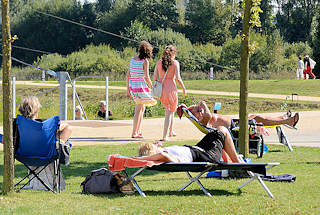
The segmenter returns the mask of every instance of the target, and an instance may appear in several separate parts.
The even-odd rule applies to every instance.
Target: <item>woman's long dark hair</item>
[[[146,41],[141,41],[141,42],[138,49],[139,53],[138,57],[140,57],[138,58],[142,60],[145,59],[152,59],[152,54],[153,48],[150,43],[149,43]]]
[[[163,53],[162,60],[162,68],[166,71],[171,64],[172,66],[172,54],[175,52],[177,52],[177,49],[172,45],[170,45],[166,47]]]

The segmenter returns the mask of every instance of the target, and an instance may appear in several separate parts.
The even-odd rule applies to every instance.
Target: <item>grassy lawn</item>
[[[320,80],[264,80],[249,80],[249,93],[275,94],[290,95],[293,93],[297,93],[300,96],[313,96],[320,97]],[[187,89],[192,90],[216,91],[229,92],[239,92],[240,86],[240,80],[212,80],[214,81],[206,80],[191,80],[193,81],[185,80],[184,83]],[[104,86],[106,82],[100,81],[77,81],[77,84],[92,85],[97,85]],[[121,86],[126,87],[126,81],[110,81],[109,86]]]
[[[269,197],[257,181],[251,183],[238,192],[237,187],[247,179],[224,179],[202,178],[201,181],[213,196],[213,198],[206,197],[197,185],[193,185],[184,191],[177,193],[178,188],[187,182],[185,173],[163,173],[151,171],[145,172],[136,178],[141,187],[145,191],[147,198],[141,198],[137,192],[133,195],[114,194],[106,195],[87,195],[81,194],[80,184],[91,170],[106,167],[106,158],[108,154],[118,153],[125,155],[135,155],[138,143],[119,145],[76,146],[72,147],[72,160],[70,165],[62,168],[66,181],[66,190],[57,195],[43,191],[23,191],[19,193],[13,193],[7,196],[0,194],[0,214],[93,214],[320,214],[320,182],[319,178],[320,172],[319,161],[320,148],[294,147],[294,152],[289,152],[287,148],[283,146],[269,145],[269,151],[262,159],[258,159],[253,155],[251,155],[253,162],[280,162],[281,165],[270,170],[269,174],[293,174],[297,176],[297,181],[292,183],[278,182],[265,182],[274,195],[275,199]],[[21,178],[24,172],[22,165],[16,162],[15,169],[15,181]],[[0,187],[2,186],[3,176],[3,152],[0,151]],[[171,144],[187,144],[184,142],[176,142]]]

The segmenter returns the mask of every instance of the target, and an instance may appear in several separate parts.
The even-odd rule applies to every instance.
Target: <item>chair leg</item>
[[[145,193],[142,190],[139,186],[138,184],[134,178],[136,176],[142,172],[142,171],[146,169],[146,167],[142,167],[144,168],[141,168],[132,175],[130,177],[125,170],[122,171],[124,174],[127,180],[132,182],[134,185],[136,189],[142,197],[146,197]]]
[[[29,167],[28,165],[24,164],[25,167],[29,170],[29,174],[26,176],[15,185],[16,186],[18,185],[24,180],[28,177],[32,175],[33,175],[28,181],[27,183],[26,183],[21,187],[17,189],[17,193],[18,192],[22,189],[35,178],[37,178],[46,189],[52,191],[50,192],[54,192],[54,190],[49,187],[49,186],[37,175],[41,172],[49,165],[43,166],[43,169],[42,167],[38,173],[37,174],[37,170],[41,167],[36,167],[34,170]]]
[[[250,172],[249,174],[251,175],[251,178],[237,188],[240,190],[243,187],[250,183],[256,179],[258,180],[261,185],[271,198],[274,198],[273,194],[271,192],[262,180],[260,176],[258,174]]]
[[[206,195],[210,197],[212,197],[212,195],[207,191],[199,180],[199,179],[204,173],[208,171],[209,170],[206,170],[202,172],[197,175],[198,176],[192,177],[190,173],[186,171],[186,173],[190,180],[189,182],[179,189],[178,188],[178,192],[182,191],[183,190],[193,183],[194,182],[196,182],[200,187],[205,194]]]
[[[293,149],[284,131],[281,126],[280,126],[276,127],[276,128],[279,140],[279,142],[287,146],[289,150],[289,151],[293,151]]]

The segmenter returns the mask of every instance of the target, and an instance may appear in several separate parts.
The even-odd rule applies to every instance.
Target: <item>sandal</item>
[[[169,133],[169,137],[175,137],[176,135],[176,134],[173,130],[170,135]]]
[[[141,135],[143,134],[140,134],[136,135],[132,135],[131,138],[145,138]]]

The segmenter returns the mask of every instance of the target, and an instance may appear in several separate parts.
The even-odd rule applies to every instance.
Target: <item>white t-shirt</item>
[[[162,149],[165,149],[163,150],[174,156],[180,161],[178,162],[188,163],[193,162],[192,154],[189,147],[182,146],[178,146],[174,145],[176,146],[170,146]]]
[[[299,60],[298,63],[298,69],[304,69],[304,62],[301,60]]]

